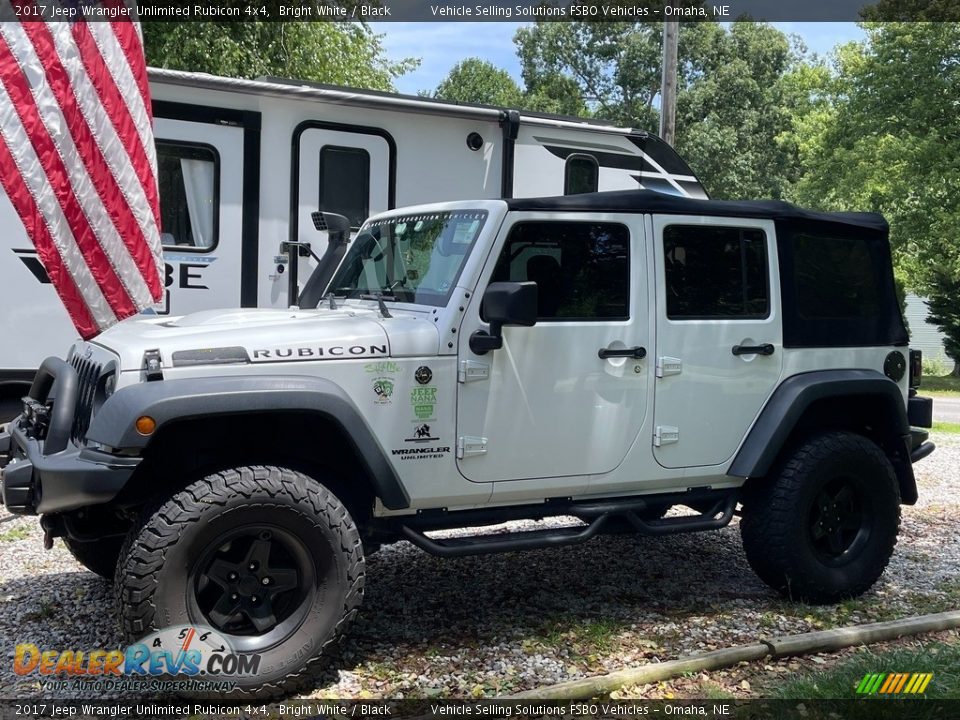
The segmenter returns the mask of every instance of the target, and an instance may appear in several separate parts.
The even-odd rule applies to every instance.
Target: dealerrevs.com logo
[[[214,630],[200,626],[188,625],[169,627],[151,634],[122,650],[90,649],[42,649],[33,643],[22,643],[15,646],[14,671],[19,676],[37,675],[46,690],[80,689],[95,691],[111,690],[154,691],[166,690],[228,692],[236,687],[236,681],[231,678],[257,675],[261,659],[259,654],[236,653],[225,638]]]

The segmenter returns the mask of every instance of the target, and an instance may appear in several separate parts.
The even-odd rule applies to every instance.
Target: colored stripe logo
[[[857,695],[893,695],[924,694],[933,677],[933,673],[872,673],[864,676],[856,690]]]

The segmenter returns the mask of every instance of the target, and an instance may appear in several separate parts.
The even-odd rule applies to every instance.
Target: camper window
[[[522,222],[513,226],[490,281],[535,281],[538,285],[538,321],[609,320],[629,320],[629,230],[621,224],[578,222]]]
[[[567,157],[565,165],[564,195],[568,195],[594,192],[598,191],[598,182],[599,170],[598,161],[591,155],[576,153]]]
[[[219,156],[214,147],[203,144],[157,140],[158,183],[161,209],[161,236],[164,247],[179,250],[208,252],[217,246],[219,206]]]
[[[723,318],[755,319],[767,317],[769,313],[766,235],[762,230],[750,228],[672,225],[665,228],[663,236],[667,317],[676,320]]]
[[[347,217],[353,229],[359,228],[369,214],[370,178],[370,154],[362,148],[324,146],[320,151],[319,174],[319,210],[337,213]]]

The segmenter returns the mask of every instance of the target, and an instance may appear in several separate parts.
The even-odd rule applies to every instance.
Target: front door
[[[558,214],[547,219],[519,215],[500,232],[501,239],[487,263],[478,291],[495,281],[535,281],[538,286],[538,320],[534,327],[505,327],[503,348],[478,356],[469,349],[469,334],[486,327],[474,302],[468,309],[459,337],[460,377],[457,408],[458,468],[470,482],[489,482],[570,475],[571,484],[562,484],[566,493],[585,489],[588,475],[608,472],[618,465],[637,436],[644,419],[648,394],[647,360],[622,357],[625,349],[649,346],[643,225],[639,216],[600,221],[580,214]],[[619,350],[621,356],[600,358],[600,350]]]
[[[680,216],[655,216],[653,220],[657,292],[657,345],[653,444],[655,457],[661,466],[670,468],[717,465],[729,460],[780,378],[782,360],[782,327],[780,315],[775,232],[772,221],[711,218],[707,220]]]

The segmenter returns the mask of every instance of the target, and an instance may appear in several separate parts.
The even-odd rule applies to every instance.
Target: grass
[[[960,699],[960,644],[932,643],[922,648],[900,648],[878,653],[867,650],[826,670],[804,674],[790,680],[780,687],[773,690],[772,697],[780,699],[803,700],[830,699],[856,699],[856,687],[867,673],[901,673],[926,672],[933,673],[933,678],[926,690],[925,697],[932,699]],[[897,698],[883,698],[892,702]]]
[[[935,432],[956,434],[960,434],[960,423],[956,423],[935,421],[931,429]]]
[[[960,396],[960,378],[951,376],[944,376],[940,377],[932,376],[923,376],[919,390],[919,394],[926,395]]]
[[[24,539],[30,535],[31,530],[27,527],[15,527],[0,533],[0,542],[15,542]]]

